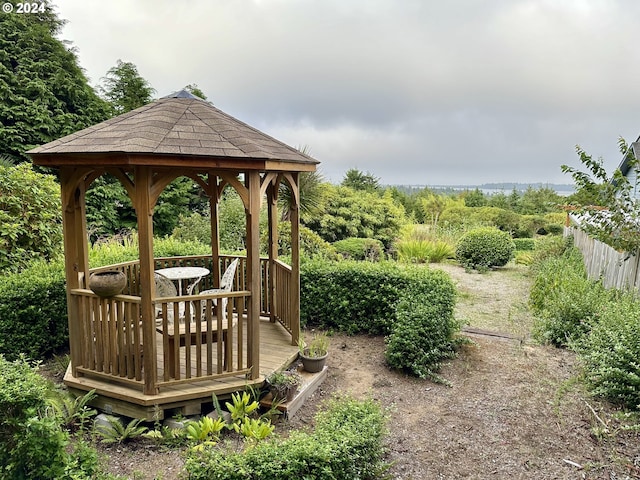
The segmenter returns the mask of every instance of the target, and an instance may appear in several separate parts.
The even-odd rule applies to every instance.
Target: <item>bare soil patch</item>
[[[575,379],[578,372],[575,356],[571,352],[533,344],[528,338],[532,320],[526,307],[530,281],[524,267],[511,267],[483,274],[469,273],[455,265],[440,265],[457,282],[460,294],[456,313],[473,327],[511,334],[515,339],[483,335],[471,335],[475,343],[463,348],[458,357],[447,364],[441,373],[452,385],[444,386],[389,370],[384,362],[384,339],[380,337],[334,335],[331,339],[328,379],[293,418],[278,425],[278,430],[312,427],[314,414],[334,392],[348,392],[359,398],[370,396],[389,409],[388,460],[392,465],[387,473],[394,479],[504,479],[605,479],[640,478],[640,451],[637,433],[622,431],[613,408],[589,397]],[[139,479],[176,479],[182,465],[181,451],[159,450],[142,442],[130,446],[105,448],[111,471]]]

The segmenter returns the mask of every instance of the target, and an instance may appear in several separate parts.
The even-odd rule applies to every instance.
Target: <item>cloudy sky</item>
[[[595,157],[603,157],[609,171],[621,161],[617,145],[619,136],[633,142],[640,133],[640,51],[637,38],[640,2],[634,0],[112,0],[53,0],[59,16],[67,21],[60,38],[71,41],[93,86],[120,60],[134,63],[161,97],[195,82],[218,108],[295,147],[308,147],[326,178],[338,183],[349,167],[371,172],[387,184],[476,184],[486,182],[526,182],[573,183],[560,170],[560,164],[579,166],[574,146],[579,145]]]

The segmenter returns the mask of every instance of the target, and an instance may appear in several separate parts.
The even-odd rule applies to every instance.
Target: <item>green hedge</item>
[[[68,326],[64,270],[61,263],[50,264],[39,260],[20,273],[0,277],[0,353],[5,355],[8,359],[16,359],[21,352],[33,359],[40,359],[68,344]]]
[[[428,378],[436,382],[447,383],[437,373],[443,360],[454,358],[457,347],[464,339],[457,335],[461,327],[460,322],[456,321],[453,314],[455,293],[453,284],[449,281],[448,285],[443,282],[438,292],[440,298],[434,302],[434,292],[410,287],[403,294],[397,308],[397,320],[387,340],[385,355],[389,366],[422,378]]]
[[[455,300],[455,291],[447,274],[441,271],[417,266],[400,265],[388,262],[375,263],[365,262],[344,261],[331,263],[327,262],[309,262],[301,266],[301,322],[303,326],[337,330],[350,334],[363,333],[388,335],[397,318],[396,308],[401,297],[410,286],[426,293],[431,304],[451,305]]]
[[[535,249],[535,240],[532,238],[514,238],[513,240],[515,247],[517,251],[531,251]]]
[[[359,401],[346,397],[333,399],[326,410],[316,415],[316,428],[313,433],[293,432],[287,439],[275,438],[260,443],[239,453],[232,447],[225,449],[213,447],[200,452],[192,452],[185,465],[189,480],[250,480],[265,479],[274,480],[307,479],[365,480],[378,478],[384,468],[382,443],[385,432],[385,416],[378,404],[371,400]]]

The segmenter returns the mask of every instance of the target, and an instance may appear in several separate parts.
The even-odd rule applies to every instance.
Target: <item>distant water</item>
[[[504,184],[463,185],[396,185],[399,189],[411,191],[418,191],[427,188],[440,192],[458,192],[479,190],[486,195],[491,195],[501,193],[508,195],[515,189],[518,193],[523,193],[530,187],[534,189],[547,188],[554,190],[558,195],[565,196],[571,195],[575,190],[574,185],[564,184],[544,184],[540,183],[530,184],[520,184],[506,183]]]

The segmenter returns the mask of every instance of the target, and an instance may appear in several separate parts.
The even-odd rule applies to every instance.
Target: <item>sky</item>
[[[70,41],[93,87],[120,60],[134,63],[160,98],[195,82],[217,108],[294,147],[308,149],[326,180],[339,183],[348,169],[355,168],[378,177],[382,184],[431,185],[472,185],[490,182],[515,182],[572,183],[571,177],[561,172],[562,163],[581,168],[576,151],[577,144],[595,158],[602,157],[609,172],[620,164],[619,137],[634,142],[640,134],[640,51],[636,40],[640,4],[635,0],[125,0],[52,0],[59,17],[68,21],[59,38]]]

